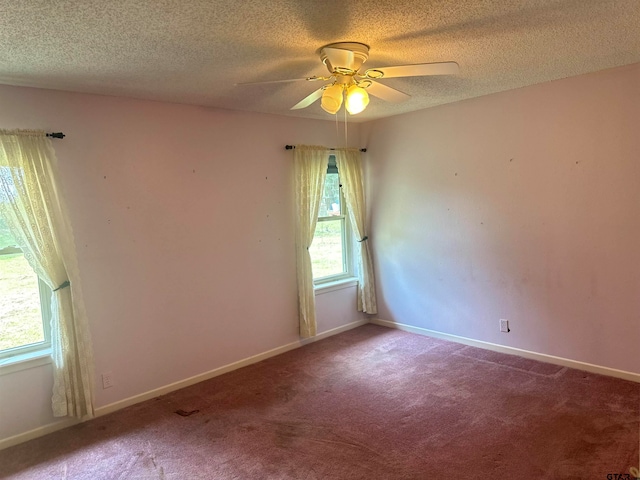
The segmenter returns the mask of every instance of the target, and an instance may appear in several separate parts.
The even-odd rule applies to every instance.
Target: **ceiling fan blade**
[[[372,95],[379,98],[392,103],[400,103],[409,99],[410,96],[400,91],[383,84],[377,82],[371,81],[371,85],[366,88],[367,92]]]
[[[281,83],[295,82],[300,81],[316,81],[320,80],[322,81],[329,80],[329,77],[317,76],[313,76],[309,77],[292,79],[276,80],[268,81],[248,82],[244,82],[236,83],[235,86],[254,85],[268,84]]]
[[[322,50],[326,56],[326,60],[330,65],[327,66],[334,69],[337,67],[347,68],[351,68],[354,63],[354,52],[350,50],[326,47]]]
[[[395,66],[369,69],[364,73],[365,77],[370,71],[372,75],[368,78],[391,78],[398,77],[421,76],[444,75],[450,75],[459,73],[459,65],[455,62],[439,62],[435,63],[429,63],[410,65]],[[376,72],[382,72],[384,76],[376,76]]]
[[[235,86],[254,85],[269,84],[280,83],[284,83],[309,80],[306,78],[299,78],[295,79],[291,79],[277,80],[268,81],[248,82],[241,82],[234,84]]]
[[[323,92],[323,88],[319,88],[319,89],[313,92],[291,108],[290,110],[302,109],[308,107],[322,97]]]

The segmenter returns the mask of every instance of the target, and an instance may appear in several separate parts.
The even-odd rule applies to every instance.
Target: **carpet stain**
[[[296,390],[293,386],[289,385],[280,385],[282,386],[278,386],[278,392],[280,399],[286,402],[288,402],[292,399],[297,395],[297,391]]]

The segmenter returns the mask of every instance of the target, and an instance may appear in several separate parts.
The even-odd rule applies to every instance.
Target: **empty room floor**
[[[607,479],[608,475],[629,473],[629,467],[638,467],[640,384],[372,325],[367,325],[172,393],[14,447],[0,451],[0,478],[20,479],[425,479],[466,478]]]

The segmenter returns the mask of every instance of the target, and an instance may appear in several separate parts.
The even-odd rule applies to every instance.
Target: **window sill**
[[[52,362],[51,355],[51,348],[48,348],[14,356],[0,360],[0,376],[40,366],[49,364]]]
[[[315,295],[320,295],[334,291],[352,287],[357,286],[358,282],[357,278],[353,277],[349,277],[329,282],[315,285],[314,290]]]

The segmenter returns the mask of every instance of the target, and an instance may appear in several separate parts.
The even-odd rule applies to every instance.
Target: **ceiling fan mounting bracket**
[[[371,79],[379,79],[384,77],[384,72],[378,69],[370,69],[365,72],[365,77]]]
[[[356,71],[352,69],[348,68],[340,67],[335,67],[333,71],[334,74],[346,76],[351,76],[355,75]]]
[[[331,77],[317,76],[313,76],[309,77],[306,77],[306,80],[309,81],[325,81],[330,80]]]

